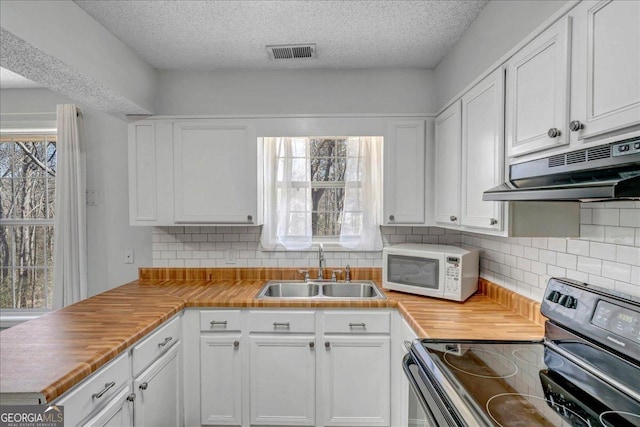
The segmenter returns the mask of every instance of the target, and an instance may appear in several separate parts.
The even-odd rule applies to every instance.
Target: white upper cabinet
[[[497,185],[503,181],[504,169],[504,143],[503,139],[504,107],[504,70],[499,68],[474,87],[462,97],[462,177],[461,216],[460,221],[463,226],[500,230],[503,226],[502,216],[503,204],[499,202],[483,201],[482,196],[484,191]]]
[[[459,225],[461,178],[461,103],[459,99],[436,118],[435,129],[435,189],[434,193],[435,211],[434,218],[436,222],[451,225]]]
[[[257,155],[257,140],[252,125],[246,122],[236,121],[202,120],[189,122],[179,121],[174,122],[174,173],[175,223],[184,223],[255,224],[258,218],[257,177],[258,166]]]
[[[384,210],[383,225],[408,225],[412,224],[423,225],[425,221],[425,120],[392,120],[388,122],[387,135],[384,146]]]
[[[572,59],[572,81],[571,108],[572,138],[578,141],[583,140],[609,132],[640,124],[640,2],[636,1],[587,1],[580,4],[571,13],[574,19]]]
[[[570,17],[564,17],[514,55],[507,63],[507,99],[506,128],[507,148],[509,157],[514,157],[554,147],[569,144],[568,127],[570,45],[571,23]]]

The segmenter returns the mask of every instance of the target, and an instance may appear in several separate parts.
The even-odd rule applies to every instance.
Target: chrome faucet
[[[324,278],[324,274],[323,272],[325,264],[325,260],[324,256],[323,245],[322,243],[319,243],[319,250],[318,255],[319,263],[318,276],[318,280],[323,280]]]
[[[351,282],[350,274],[350,270],[351,270],[349,265],[347,265],[345,269],[345,283],[347,283]]]

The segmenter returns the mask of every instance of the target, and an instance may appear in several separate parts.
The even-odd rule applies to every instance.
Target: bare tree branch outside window
[[[53,258],[53,226],[55,194],[56,148],[56,137],[51,135],[3,135],[0,139],[0,308],[28,309],[33,308],[50,308],[52,304]]]

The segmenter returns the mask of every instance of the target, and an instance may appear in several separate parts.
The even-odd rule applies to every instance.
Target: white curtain
[[[382,250],[383,244],[380,230],[382,206],[382,139],[378,137],[353,137],[348,139],[347,146],[347,161],[345,177],[345,195],[341,229],[340,242],[341,246],[351,249],[365,251],[375,251]]]
[[[86,227],[86,152],[81,139],[82,119],[76,106],[69,104],[57,105],[57,157],[54,238],[54,308],[64,307],[87,297],[87,250]]]
[[[264,198],[265,202],[264,223],[261,238],[261,244],[264,248],[272,249],[280,245],[289,250],[302,250],[311,247],[312,243],[311,210],[311,195],[309,146],[305,138],[265,138],[264,153],[266,161],[265,168],[265,188]]]

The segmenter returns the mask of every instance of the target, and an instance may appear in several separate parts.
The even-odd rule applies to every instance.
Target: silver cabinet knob
[[[148,387],[148,383],[146,382],[144,382],[139,385],[139,389],[144,390],[146,390]]]
[[[450,217],[450,221],[453,222],[457,221],[457,217],[453,215],[451,216]]]
[[[548,136],[551,138],[555,138],[561,135],[561,131],[559,129],[555,128],[550,128],[548,131]]]
[[[240,343],[237,339],[233,344],[234,348],[238,348],[240,344]]]
[[[135,393],[132,393],[128,395],[126,399],[129,402],[133,402],[135,401],[135,397],[136,397]]]
[[[326,349],[330,349],[331,345],[329,341],[326,341],[325,343],[325,347]]]
[[[309,342],[309,346],[312,350],[315,346],[315,342],[314,341],[311,341]]]
[[[394,215],[390,215],[389,217],[389,221],[391,222],[395,221],[395,217]]]
[[[578,131],[584,128],[584,124],[581,122],[577,120],[573,120],[575,121],[571,121],[569,125],[570,130],[574,132]]]
[[[490,221],[490,225],[496,225],[498,223],[497,219],[493,218],[491,218]]]
[[[248,215],[247,218],[247,222],[251,223],[253,222],[253,218],[252,215]]]

